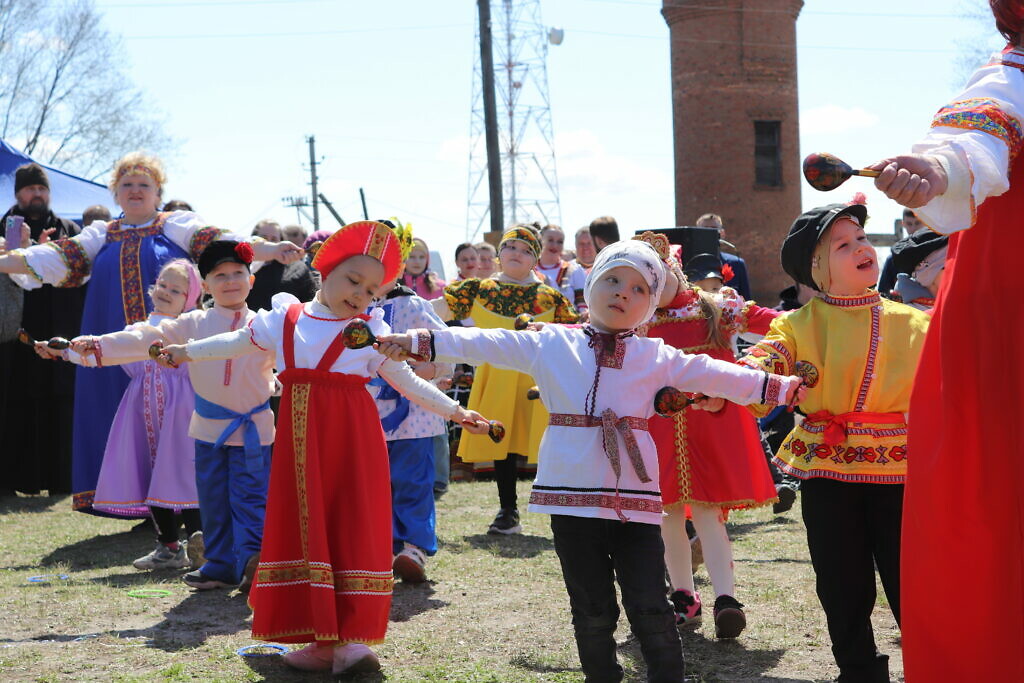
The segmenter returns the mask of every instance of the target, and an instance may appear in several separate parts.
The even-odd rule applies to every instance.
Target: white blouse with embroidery
[[[64,281],[69,273],[61,251],[52,242],[32,246],[26,249],[13,251],[23,257],[33,274],[14,274],[9,276],[22,287],[29,290],[38,288],[45,284],[56,285]],[[165,219],[163,231],[166,236],[188,254],[191,250],[191,240],[196,231],[209,226],[196,213],[185,211],[174,211]],[[108,222],[95,221],[69,240],[78,244],[91,262],[106,242]],[[154,221],[148,221],[142,224],[130,225],[122,222],[120,227],[124,230],[139,229],[151,226]],[[247,241],[252,238],[222,231],[221,239],[233,239],[239,241]]]
[[[995,56],[991,62],[974,73],[963,92],[935,115],[929,134],[912,148],[914,153],[937,156],[948,174],[948,190],[915,212],[934,230],[946,234],[968,229],[973,225],[976,209],[986,198],[1003,194],[1009,187],[1009,163],[1024,141],[1024,51],[1017,49]]]

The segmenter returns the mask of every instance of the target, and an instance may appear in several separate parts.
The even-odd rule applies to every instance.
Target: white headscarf
[[[646,313],[640,322],[645,322],[653,316],[664,289],[666,277],[666,267],[653,247],[645,242],[634,240],[625,240],[610,244],[600,251],[586,280],[584,291],[584,297],[589,307],[593,285],[613,268],[624,266],[632,268],[640,274],[648,285],[651,293]]]

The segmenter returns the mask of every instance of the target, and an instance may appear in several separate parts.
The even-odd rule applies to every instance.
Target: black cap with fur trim
[[[252,246],[245,242],[240,242],[233,240],[217,240],[210,243],[199,256],[197,264],[201,276],[204,280],[209,273],[219,265],[226,262],[236,263],[244,265],[248,270],[253,259]]]
[[[898,241],[891,248],[892,265],[896,274],[903,273],[912,274],[917,266],[930,254],[948,245],[948,236],[937,233],[927,228],[922,228],[909,236]]]
[[[819,289],[812,276],[812,260],[816,245],[826,229],[839,218],[845,215],[853,216],[863,226],[867,218],[867,207],[862,204],[832,204],[812,209],[803,213],[795,220],[781,248],[781,264],[786,273],[796,281],[818,291]]]
[[[49,189],[49,184],[48,177],[45,170],[35,162],[23,165],[17,168],[15,174],[15,191],[16,193],[25,187],[35,185],[40,185]]]

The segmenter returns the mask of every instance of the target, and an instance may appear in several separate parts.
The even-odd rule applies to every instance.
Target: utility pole
[[[311,190],[313,214],[313,232],[319,230],[319,194],[317,188],[317,182],[318,180],[316,168],[318,164],[315,154],[315,137],[311,135],[305,138],[309,145],[311,183]]]
[[[490,0],[477,0],[478,5],[483,103],[488,174],[491,231],[501,234],[504,229],[502,179],[495,92],[490,7]]]

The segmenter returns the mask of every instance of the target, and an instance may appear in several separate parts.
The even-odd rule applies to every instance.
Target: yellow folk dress
[[[549,419],[548,412],[539,400],[531,401],[526,398],[527,390],[536,384],[530,376],[519,372],[494,368],[484,363],[476,371],[468,405],[469,409],[478,411],[489,419],[502,421],[506,428],[506,438],[496,445],[487,435],[475,435],[463,432],[457,455],[465,462],[485,462],[506,459],[509,453],[526,456],[531,463],[536,463],[540,442]],[[572,305],[559,291],[541,283],[519,284],[501,282],[491,279],[471,278],[445,287],[444,298],[455,320],[471,320],[474,326],[487,329],[514,329],[515,318],[523,313],[530,314],[537,322],[576,323],[579,317]]]

